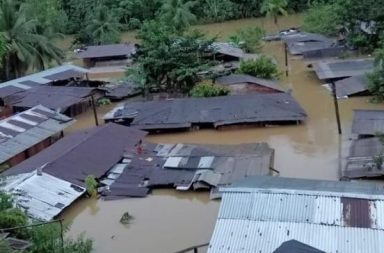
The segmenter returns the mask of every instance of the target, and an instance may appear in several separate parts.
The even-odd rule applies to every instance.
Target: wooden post
[[[339,135],[343,134],[342,133],[341,125],[340,120],[339,108],[338,103],[336,92],[336,87],[334,82],[333,81],[331,82],[332,88],[332,92],[334,103],[336,116],[338,131]]]
[[[91,101],[94,117],[96,126],[97,126],[99,125],[98,120],[97,114],[96,107],[93,94],[91,96]]]
[[[285,59],[286,76],[288,77],[289,73],[288,68],[288,56],[287,45],[288,44],[284,43]]]
[[[198,253],[198,248],[194,248],[194,253]]]

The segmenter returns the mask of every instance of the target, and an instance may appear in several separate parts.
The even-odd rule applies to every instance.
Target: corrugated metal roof
[[[352,124],[352,132],[353,134],[364,135],[374,135],[379,132],[383,132],[384,134],[384,110],[354,110],[354,116]]]
[[[60,66],[55,67],[39,72],[32,74],[16,79],[5,82],[0,84],[0,87],[12,86],[24,89],[28,89],[36,85],[41,84],[39,85],[51,83],[52,81],[63,80],[68,79],[72,77],[80,77],[85,75],[89,70],[73,65],[69,64],[65,64]],[[35,84],[35,85],[29,85],[31,82]]]
[[[243,50],[237,47],[236,47],[229,43],[225,42],[213,42],[212,45],[215,51],[218,53],[225,55],[234,56],[232,57],[242,58],[246,55]]]
[[[60,132],[70,125],[73,124],[74,120],[62,114],[57,113],[45,107],[38,105],[28,110],[0,121],[0,164],[4,162],[44,140]],[[30,116],[30,119],[26,119],[26,116]],[[23,125],[29,125],[28,127],[24,127]],[[19,125],[15,122],[21,123]]]
[[[374,61],[370,58],[363,59],[357,59],[339,60],[321,61],[313,63],[313,69],[316,73],[319,79],[322,80],[340,78],[363,75],[368,72],[373,70],[374,66]]]
[[[274,252],[283,242],[294,239],[324,251],[338,253],[376,252],[384,246],[384,242],[380,238],[384,237],[384,202],[383,187],[378,185],[341,182],[319,181],[311,180],[278,178],[256,177],[247,179],[239,185],[255,185],[254,188],[235,187],[222,189],[223,196],[215,229],[210,244],[208,252],[242,252],[246,253],[263,252]],[[309,185],[313,185],[314,190],[310,190]],[[366,193],[372,191],[372,196]]]
[[[214,80],[219,84],[228,85],[240,84],[242,83],[255,84],[269,88],[274,89],[274,90],[284,92],[284,90],[280,87],[279,86],[276,81],[260,78],[255,77],[250,75],[240,74],[231,74],[231,75],[219,77]]]
[[[80,50],[77,54],[77,57],[82,59],[91,58],[111,57],[116,56],[126,56],[128,57],[136,52],[136,48],[135,44],[131,43],[126,43],[122,44],[111,44],[107,45],[87,46],[84,50]]]
[[[368,81],[365,75],[358,75],[335,82],[336,88],[336,94],[338,98],[341,98],[356,95],[360,93],[364,93],[368,91]]]
[[[42,175],[37,175],[36,171],[33,172],[10,177],[5,179],[0,189],[10,194],[13,198],[15,205],[25,211],[29,217],[40,220],[48,221],[53,219],[63,211],[67,207],[77,199],[85,192],[84,188],[78,186],[57,178],[46,173],[42,173]]]

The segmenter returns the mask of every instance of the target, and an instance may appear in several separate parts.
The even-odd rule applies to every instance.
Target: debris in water
[[[125,212],[122,216],[120,220],[120,224],[121,223],[126,225],[130,223],[130,222],[133,218],[133,216],[132,216],[127,212]]]

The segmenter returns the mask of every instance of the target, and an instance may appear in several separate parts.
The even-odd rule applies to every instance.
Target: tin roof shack
[[[85,193],[85,189],[81,187],[55,177],[46,173],[35,171],[34,172],[7,177],[0,184],[0,189],[12,196],[15,205],[25,211],[27,215],[31,218],[43,221],[50,221],[56,217],[67,207],[79,198]]]
[[[345,98],[357,96],[364,96],[371,95],[371,94],[368,89],[368,81],[365,75],[357,75],[359,76],[354,76],[344,79],[335,82],[337,99],[338,98]]]
[[[69,135],[63,138],[48,148],[3,173],[4,176],[13,175],[17,175],[23,173],[28,173],[42,167],[44,172],[63,180],[70,182],[77,185],[83,186],[85,177],[93,174],[96,178],[100,178],[122,159],[124,152],[128,150],[133,150],[135,145],[146,135],[146,132],[141,131],[115,124],[107,124],[101,126],[80,131]]]
[[[354,110],[354,115],[352,125],[352,133],[357,135],[360,137],[370,137],[374,136],[378,133],[384,133],[384,110]]]
[[[215,79],[215,83],[229,88],[232,94],[239,94],[260,93],[280,93],[284,91],[275,81],[256,77],[250,75],[242,74],[230,74],[232,75],[222,76]]]
[[[72,124],[74,120],[62,114],[57,113],[45,107],[39,105],[28,110],[0,121],[0,161],[1,169],[5,169],[11,166],[15,166],[24,160],[34,155],[52,144],[62,135],[61,133],[64,129]]]
[[[305,120],[306,113],[291,95],[286,93],[273,93],[269,94],[238,95],[207,98],[186,98],[160,101],[140,102],[127,103],[127,104],[118,106],[110,112],[104,116],[105,121],[117,122],[144,130],[153,131],[173,131],[188,130],[192,128],[197,129],[201,127],[217,128],[232,125],[238,125],[255,124],[264,126],[268,125],[291,124],[297,124]]]
[[[5,82],[0,84],[0,94],[2,94],[1,90],[5,87],[12,87],[15,89],[15,93],[21,89],[26,90],[31,88],[35,86],[44,85],[58,85],[67,84],[69,79],[85,79],[88,72],[88,70],[74,65],[69,64],[65,64],[60,66],[55,67],[39,72],[32,74],[16,79]]]
[[[384,189],[382,185],[366,183],[358,183],[294,179],[275,177],[250,177],[230,187],[222,189],[223,195],[217,221],[208,249],[208,253],[225,252],[242,252],[246,253],[263,252],[273,252],[283,243],[290,240],[296,240],[325,252],[354,253],[373,253],[381,251],[383,247],[384,225],[382,221],[384,214]]]
[[[77,57],[83,60],[84,66],[88,68],[96,67],[111,66],[125,66],[131,63],[132,59],[132,55],[136,53],[136,45],[132,43],[124,43],[120,44],[114,44],[104,45],[88,46],[84,48],[78,50],[76,54]]]
[[[292,55],[301,55],[305,53],[320,50],[332,48],[336,47],[336,42],[331,39],[319,34],[308,33],[304,32],[297,33],[293,33],[283,36],[281,36],[281,40],[287,45],[288,51]]]
[[[42,85],[19,92],[9,96],[4,99],[7,105],[11,106],[14,112],[19,112],[40,104],[46,107],[72,117],[80,114],[86,111],[92,104],[92,95],[95,101],[96,100],[104,96],[104,92],[95,88],[81,87],[70,87],[48,86]]]
[[[129,80],[121,82],[108,84],[101,88],[100,89],[104,91],[105,91],[105,97],[106,97],[113,101],[117,101],[122,100],[129,97],[133,97],[141,94],[142,92],[140,88],[140,85],[132,81]]]
[[[335,81],[354,76],[360,76],[366,74],[374,69],[374,61],[370,57],[365,59],[359,59],[337,60],[320,61],[312,64],[312,67],[319,79],[325,81]]]
[[[108,186],[108,190],[103,193],[107,199],[112,199],[128,197],[145,197],[151,188],[175,188],[182,191],[191,190],[207,190],[212,189],[211,197],[217,197],[217,187],[231,185],[232,183],[250,176],[259,175],[269,175],[273,174],[274,152],[266,143],[257,143],[237,145],[205,145],[183,144],[158,144],[144,143],[141,153],[133,152],[127,152],[122,162],[114,167],[101,182]]]
[[[345,168],[342,172],[342,178],[345,179],[372,178],[380,178],[384,176],[383,164],[381,162],[380,157],[382,157],[383,152],[384,148],[378,137],[373,137],[371,138],[365,138],[354,140],[352,144],[350,149],[350,153],[346,160],[346,164]]]

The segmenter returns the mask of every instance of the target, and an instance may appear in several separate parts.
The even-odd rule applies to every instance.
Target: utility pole
[[[336,92],[336,87],[334,82],[332,80],[331,84],[332,88],[332,92],[334,103],[335,110],[337,123],[338,130],[338,134],[341,135],[342,133],[341,125],[340,120],[339,108],[338,103]]]
[[[287,78],[289,74],[288,67],[288,54],[287,45],[284,41],[285,60],[285,67],[286,71],[285,71]]]
[[[97,113],[96,108],[95,102],[93,94],[91,96],[91,100],[92,108],[94,116],[96,126],[97,126],[99,125]]]

